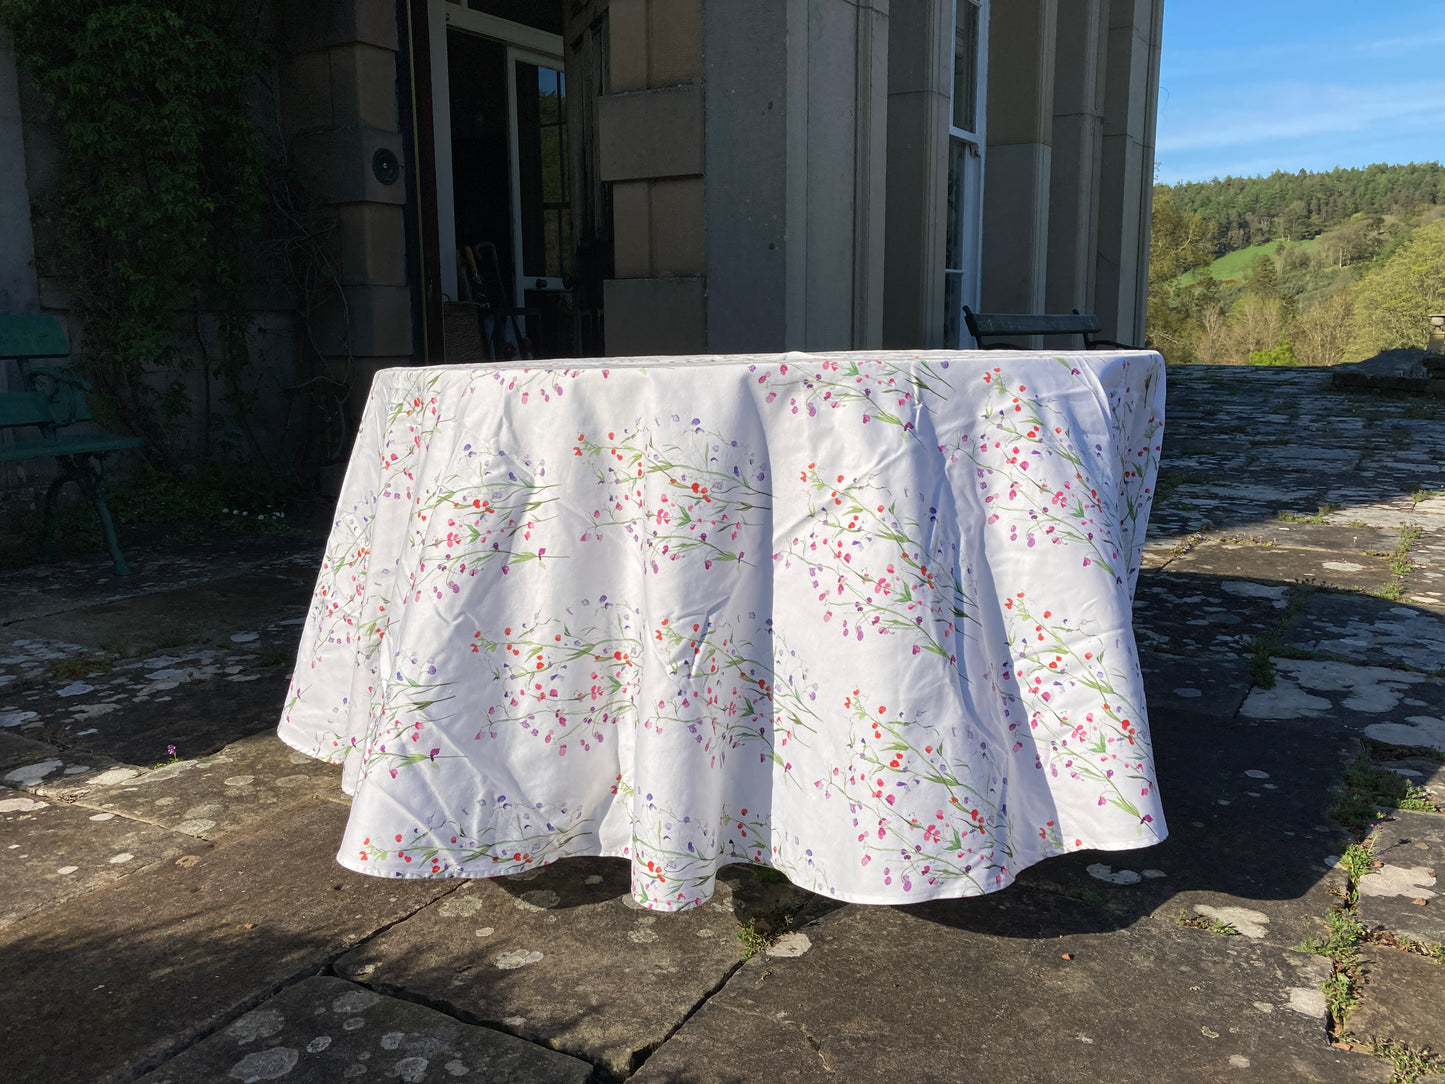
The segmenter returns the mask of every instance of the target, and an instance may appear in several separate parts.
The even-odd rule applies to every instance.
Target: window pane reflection
[[[979,8],[972,0],[955,0],[955,33],[952,101],[952,122],[954,127],[971,132],[976,131],[976,110]]]
[[[519,61],[515,67],[523,266],[524,278],[561,277],[571,272],[571,222],[567,160],[565,74],[555,69]]]

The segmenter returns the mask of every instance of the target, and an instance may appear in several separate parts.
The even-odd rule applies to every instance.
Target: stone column
[[[887,237],[886,241],[883,345],[892,348],[941,347],[944,322],[945,223],[947,219],[948,148],[952,73],[952,0],[929,0],[895,4],[890,11],[888,73]]]
[[[282,123],[296,168],[308,190],[335,219],[335,255],[343,297],[328,298],[312,320],[311,335],[338,379],[349,380],[355,392],[350,399],[358,412],[373,373],[379,368],[411,362],[413,353],[412,302],[407,275],[404,210],[407,189],[396,92],[398,35],[397,8],[393,0],[334,0],[330,3],[287,5],[283,13],[283,53],[281,64]]]
[[[981,280],[981,307],[987,312],[1044,312],[1048,243],[1052,132],[1054,105],[1054,52],[1057,0],[1011,0],[990,5],[987,112]]]
[[[608,8],[610,91],[599,100],[600,179],[612,182],[614,278],[604,282],[605,344],[609,355],[701,353],[708,347],[705,300],[703,15],[703,0],[612,0]]]
[[[1103,60],[1107,44],[1108,0],[1072,0],[1059,5],[1056,43],[1048,239],[1048,268],[1044,308],[1050,313],[1093,312],[1098,225],[1105,86]]]
[[[883,330],[884,207],[887,151],[888,4],[882,0],[708,0],[705,18],[707,99],[705,212],[710,242],[707,247],[707,340],[709,350],[847,349],[881,345]]]
[[[1109,15],[1100,191],[1099,244],[1096,268],[1095,309],[1101,318],[1103,337],[1137,345],[1144,343],[1150,220],[1163,0],[1108,0]]]

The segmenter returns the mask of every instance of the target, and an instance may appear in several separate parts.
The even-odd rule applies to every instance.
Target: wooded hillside
[[[1370,356],[1386,348],[1424,345],[1426,313],[1445,311],[1445,169],[1438,162],[1240,178],[1157,186],[1154,191],[1147,338],[1173,362],[1329,365]]]

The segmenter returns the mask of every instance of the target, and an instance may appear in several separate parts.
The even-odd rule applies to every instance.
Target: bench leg
[[[45,502],[40,554],[43,561],[49,559],[54,536],[57,514],[57,499],[60,491],[66,482],[74,480],[68,471],[64,470],[51,483],[47,490]]]
[[[100,491],[100,469],[78,461],[81,457],[59,457],[64,460],[65,476],[77,483],[86,497],[95,505],[116,576],[128,576],[130,571],[122,555],[109,511]],[[47,496],[46,523],[46,536],[43,546],[47,547],[53,523],[53,511],[52,504],[56,488],[66,478],[62,477],[52,484],[51,491]]]

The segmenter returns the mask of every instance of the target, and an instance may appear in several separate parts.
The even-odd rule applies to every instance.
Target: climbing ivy
[[[68,290],[85,332],[75,355],[117,423],[147,439],[146,455],[157,468],[173,464],[175,421],[193,411],[190,375],[203,378],[206,438],[211,436],[211,414],[225,406],[242,419],[251,406],[243,383],[251,318],[247,306],[264,203],[261,151],[247,105],[254,78],[267,62],[259,34],[257,0],[0,0],[0,21],[12,32],[19,66],[50,105],[61,144],[55,185],[37,199],[35,224],[42,274],[55,275]]]

